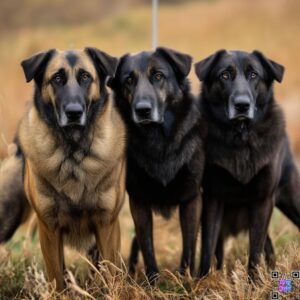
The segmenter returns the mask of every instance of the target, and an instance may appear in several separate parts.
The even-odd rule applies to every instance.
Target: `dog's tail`
[[[31,209],[26,197],[23,185],[23,176],[24,158],[21,150],[17,143],[14,143],[8,146],[8,156],[5,160],[1,162],[0,169],[0,243],[8,241],[13,235],[17,228],[29,217]]]

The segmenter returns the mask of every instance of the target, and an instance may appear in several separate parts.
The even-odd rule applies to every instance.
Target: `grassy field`
[[[62,295],[57,295],[46,281],[39,244],[36,236],[32,242],[27,242],[24,235],[25,227],[21,229],[7,245],[0,247],[0,299],[51,299],[56,297],[60,299],[173,299],[246,299],[252,300],[269,299],[271,291],[278,291],[279,283],[271,279],[270,272],[263,264],[259,267],[260,280],[257,285],[249,284],[247,276],[247,261],[248,237],[243,233],[236,239],[229,239],[226,244],[224,267],[222,271],[213,271],[211,275],[200,281],[194,280],[188,276],[181,277],[177,272],[181,250],[181,240],[177,212],[169,223],[157,216],[156,218],[154,234],[157,258],[161,270],[161,274],[157,285],[153,288],[149,286],[144,275],[142,260],[139,262],[137,278],[130,278],[127,273],[126,265],[133,228],[128,206],[126,204],[121,214],[122,242],[122,256],[125,262],[122,270],[116,268],[116,273],[112,278],[107,270],[108,262],[104,263],[99,272],[94,270],[97,275],[91,275],[91,265],[83,256],[70,249],[66,249],[66,259],[69,272],[68,287]],[[300,242],[299,231],[284,218],[279,212],[275,211],[270,228],[270,234],[275,246],[277,259],[276,270],[280,272],[284,278],[290,278],[291,270],[300,270],[300,261],[299,250]],[[296,299],[297,294],[300,290],[300,280],[299,285],[296,289],[296,280],[293,292],[288,294],[282,294],[283,299]]]
[[[91,277],[88,264],[83,257],[68,249],[66,253],[69,271],[69,285],[64,295],[56,295],[49,287],[45,277],[39,245],[37,236],[33,242],[25,242],[24,234],[26,227],[21,228],[7,245],[0,246],[0,299],[48,299],[56,296],[61,299],[232,299],[270,299],[269,295],[272,290],[278,289],[278,283],[272,281],[268,270],[262,265],[260,269],[261,282],[257,285],[250,285],[247,280],[246,269],[248,242],[247,236],[242,235],[227,242],[225,266],[223,272],[213,272],[206,280],[194,281],[189,277],[180,277],[176,272],[180,257],[181,247],[181,239],[177,214],[168,222],[156,216],[155,229],[155,243],[158,263],[162,271],[156,288],[149,287],[143,274],[143,266],[140,262],[137,278],[132,279],[128,278],[125,266],[129,251],[130,241],[134,231],[127,203],[121,213],[122,231],[122,255],[125,261],[123,270],[116,270],[117,275],[112,278],[105,271],[105,264],[95,277]],[[193,1],[186,4],[174,5],[161,5],[159,12],[159,40],[161,45],[175,48],[193,55],[196,62],[220,48],[252,50],[260,49],[273,59],[286,66],[286,73],[283,83],[275,87],[277,96],[286,114],[287,126],[295,154],[300,156],[300,100],[300,78],[298,74],[300,43],[299,37],[300,27],[300,2],[296,0],[267,0],[261,1],[216,0],[212,1]],[[25,111],[32,94],[32,84],[26,84],[19,62],[34,53],[46,49],[55,47],[61,49],[95,46],[117,56],[127,52],[133,52],[151,48],[150,40],[151,28],[150,24],[151,12],[150,7],[141,5],[127,10],[117,10],[101,19],[75,23],[30,23],[14,28],[1,28],[0,55],[0,159],[5,157],[7,146],[11,141],[20,118]],[[300,232],[276,210],[269,230],[275,246],[277,257],[276,269],[285,275],[296,269],[300,270]],[[199,85],[192,71],[190,76],[194,92],[198,93]],[[285,295],[283,299],[296,299],[295,288],[292,294]]]

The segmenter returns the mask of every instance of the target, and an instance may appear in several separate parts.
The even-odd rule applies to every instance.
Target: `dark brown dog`
[[[272,245],[267,233],[269,222],[275,202],[276,194],[286,165],[284,161],[287,153],[288,145],[285,129],[284,117],[273,96],[273,80],[281,82],[284,71],[283,67],[257,51],[250,53],[239,51],[229,51],[221,50],[204,60],[196,64],[196,74],[202,82],[201,109],[208,128],[208,133],[205,145],[206,149],[206,163],[203,182],[204,196],[202,226],[202,246],[200,276],[206,275],[209,271],[212,258],[216,250],[220,266],[223,254],[223,239],[230,234],[235,234],[244,229],[249,229],[250,235],[249,275],[253,278],[255,274],[255,268],[259,261],[264,249],[272,256]]]
[[[197,102],[191,94],[187,76],[190,70],[192,60],[190,56],[167,48],[157,48],[156,51],[142,52],[135,55],[126,55],[122,57],[118,66],[115,77],[111,82],[115,93],[116,101],[128,128],[128,167],[126,185],[130,200],[130,206],[135,225],[137,239],[133,240],[130,262],[130,271],[134,271],[135,265],[137,261],[138,249],[142,251],[146,269],[146,273],[150,281],[155,278],[158,272],[153,243],[152,222],[152,211],[157,212],[168,219],[174,209],[179,206],[180,219],[183,242],[183,251],[180,268],[183,273],[188,268],[193,274],[196,242],[199,228],[202,203],[200,189],[204,164],[204,154],[201,136],[202,127],[200,121],[200,116],[197,106]]]
[[[37,216],[41,247],[48,275],[50,281],[55,280],[57,289],[62,290],[64,286],[63,276],[64,266],[63,246],[65,242],[78,249],[88,250],[96,244],[102,258],[118,264],[118,253],[120,249],[120,231],[118,217],[125,195],[125,129],[123,123],[105,86],[106,77],[113,75],[118,60],[95,48],[87,48],[83,50],[62,51],[50,50],[36,55],[22,62],[27,81],[35,80],[34,103],[20,123],[19,139],[25,158],[25,168],[24,183],[26,194]]]

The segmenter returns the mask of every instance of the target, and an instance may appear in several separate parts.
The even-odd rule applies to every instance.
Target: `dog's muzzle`
[[[232,120],[236,120],[253,119],[254,117],[254,106],[249,96],[243,95],[235,97],[230,101],[229,108],[229,119]]]
[[[65,109],[65,113],[67,117],[68,121],[68,122],[72,123],[75,122],[75,123],[79,122],[82,116],[84,111],[83,106],[78,103],[70,103],[66,105]]]
[[[133,106],[132,110],[133,120],[136,123],[142,124],[157,123],[161,123],[161,118],[159,117],[159,113],[157,108],[155,104],[154,106],[152,102],[146,99],[142,99],[142,100],[137,101]]]
[[[86,122],[86,113],[84,105],[83,105],[79,103],[74,103],[72,102],[65,105],[62,111],[60,119],[60,126],[62,127],[75,125],[84,126]]]

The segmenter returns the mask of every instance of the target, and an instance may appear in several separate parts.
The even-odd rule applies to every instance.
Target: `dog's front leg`
[[[216,250],[217,241],[219,236],[222,222],[223,214],[223,210],[224,204],[222,200],[216,199],[212,197],[204,198],[202,218],[202,245],[201,254],[200,267],[198,277],[202,277],[208,274],[211,266],[211,262]]]
[[[181,230],[182,232],[182,256],[181,260],[180,269],[181,274],[185,273],[187,268],[191,269],[190,270],[190,274],[193,275],[194,271],[195,257],[196,246],[197,236],[199,231],[200,221],[202,206],[202,197],[200,192],[195,198],[187,203],[181,204],[179,209]]]
[[[224,250],[224,237],[222,233],[222,231],[219,235],[217,243],[215,255],[216,257],[216,268],[217,270],[221,270],[223,264]]]
[[[256,267],[259,263],[264,250],[266,240],[267,236],[268,227],[274,205],[274,201],[272,197],[268,197],[260,201],[256,202],[252,205],[250,215],[250,233],[249,231],[250,239],[250,251],[248,268],[249,272],[249,275],[252,280],[256,280]]]
[[[138,257],[140,249],[139,246],[136,235],[133,239],[132,238],[130,254],[128,262],[128,266],[129,274],[132,276],[134,276],[136,270],[136,266],[138,262]]]
[[[148,279],[150,283],[154,283],[158,273],[158,269],[155,257],[153,242],[153,221],[151,208],[147,205],[138,201],[139,200],[134,200],[130,198],[130,207],[134,222],[135,226],[136,234],[139,246],[142,252],[143,257],[146,270],[146,274]]]
[[[49,280],[51,282],[55,280],[56,287],[57,291],[62,291],[64,288],[64,278],[63,280],[64,264],[63,241],[61,231],[58,229],[53,230],[49,229],[45,223],[40,220],[38,220],[39,233],[40,239],[41,248],[43,255]]]
[[[269,235],[267,235],[264,248],[265,256],[267,264],[268,267],[273,270],[275,267],[276,262],[275,259],[274,247],[273,246],[272,241]]]
[[[121,266],[120,253],[120,246],[121,242],[120,229],[119,219],[118,218],[112,222],[108,224],[100,224],[96,227],[95,238],[96,236],[96,241],[100,256],[102,260],[108,260],[114,264],[119,267]]]

